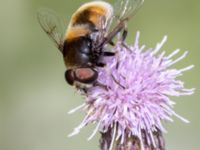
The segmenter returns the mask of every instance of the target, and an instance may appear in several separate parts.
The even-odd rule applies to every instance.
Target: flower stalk
[[[135,136],[128,136],[128,134],[125,135],[125,138],[123,143],[120,142],[120,139],[112,143],[113,134],[113,130],[111,129],[110,129],[105,133],[99,133],[101,134],[100,143],[100,150],[143,150],[141,149],[150,150],[165,150],[165,143],[164,138],[161,132],[154,132],[153,134],[155,142],[155,146],[153,145],[148,145],[148,142],[144,139],[146,139],[145,131],[143,131],[142,135],[142,139],[144,140],[141,144],[141,142],[139,138]],[[111,146],[112,144],[112,148]],[[142,147],[143,145],[143,149]]]

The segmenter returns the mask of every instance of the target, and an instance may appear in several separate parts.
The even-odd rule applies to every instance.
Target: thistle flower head
[[[105,133],[111,128],[113,128],[113,140],[120,140],[122,144],[126,135],[137,137],[141,142],[141,147],[144,148],[143,142],[144,140],[142,135],[144,130],[145,132],[146,140],[148,144],[156,147],[155,141],[152,133],[159,131],[166,132],[161,122],[162,120],[173,121],[171,117],[175,116],[185,122],[189,122],[174,112],[173,108],[174,102],[169,97],[174,96],[191,95],[195,89],[188,89],[184,88],[184,83],[176,78],[182,75],[183,72],[192,69],[193,65],[187,67],[182,69],[172,69],[171,66],[184,58],[187,54],[187,52],[175,59],[172,58],[181,50],[176,50],[169,55],[166,55],[164,51],[157,54],[167,39],[166,35],[161,42],[157,44],[155,48],[145,48],[145,46],[139,46],[139,33],[137,33],[135,43],[129,47],[126,43],[119,40],[114,48],[116,55],[113,57],[105,57],[106,67],[102,68],[98,68],[99,76],[97,85],[89,89],[86,95],[85,94],[86,99],[85,103],[76,109],[82,108],[86,111],[86,115],[82,122],[74,131],[70,136],[79,133],[80,129],[90,123],[97,123],[95,130],[89,138],[90,139],[94,136],[97,131]],[[71,113],[75,111],[75,108]]]

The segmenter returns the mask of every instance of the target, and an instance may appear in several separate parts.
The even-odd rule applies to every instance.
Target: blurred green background
[[[89,143],[86,139],[93,130],[93,125],[83,129],[79,135],[72,138],[67,138],[67,134],[71,132],[73,127],[77,126],[83,117],[83,113],[77,113],[71,116],[67,115],[67,111],[83,102],[83,99],[69,86],[65,83],[64,76],[65,67],[61,55],[39,26],[36,17],[36,10],[42,7],[52,8],[68,20],[70,19],[70,15],[85,1],[77,0],[58,0],[54,1],[44,0],[1,0],[0,3],[0,150],[80,150],[85,149],[98,150],[98,144],[99,134]],[[164,35],[168,35],[168,41],[164,48],[168,54],[174,49],[179,48],[190,51],[189,56],[174,67],[180,68],[192,64],[196,66],[193,70],[185,73],[181,79],[185,81],[188,88],[193,87],[197,88],[196,93],[192,96],[177,98],[173,98],[177,103],[175,111],[190,120],[191,124],[184,124],[176,118],[174,123],[164,123],[169,133],[165,134],[167,147],[168,150],[200,150],[200,128],[200,103],[199,98],[200,94],[199,90],[200,86],[199,80],[200,64],[200,1],[194,0],[146,0],[142,8],[137,15],[129,24],[129,35],[127,40],[130,44],[134,39],[137,30],[141,30],[141,44],[144,43],[149,47],[154,47],[158,41],[160,41]]]

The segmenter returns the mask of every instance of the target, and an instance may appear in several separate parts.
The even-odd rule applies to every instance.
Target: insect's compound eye
[[[81,83],[90,84],[97,80],[98,76],[98,72],[95,70],[91,68],[76,68],[74,72],[75,80],[81,82]]]
[[[65,73],[65,79],[68,84],[73,85],[74,83],[74,72],[71,70],[67,70]]]

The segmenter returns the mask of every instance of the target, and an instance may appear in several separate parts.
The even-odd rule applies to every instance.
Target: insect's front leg
[[[113,56],[116,54],[113,52],[105,51],[104,53],[103,51],[103,56],[109,56],[107,57]]]
[[[110,42],[109,40],[109,44],[112,46],[115,46],[115,44],[112,40]]]
[[[124,25],[122,35],[122,41],[125,41],[126,38],[128,33],[127,22],[126,20],[124,23]]]

